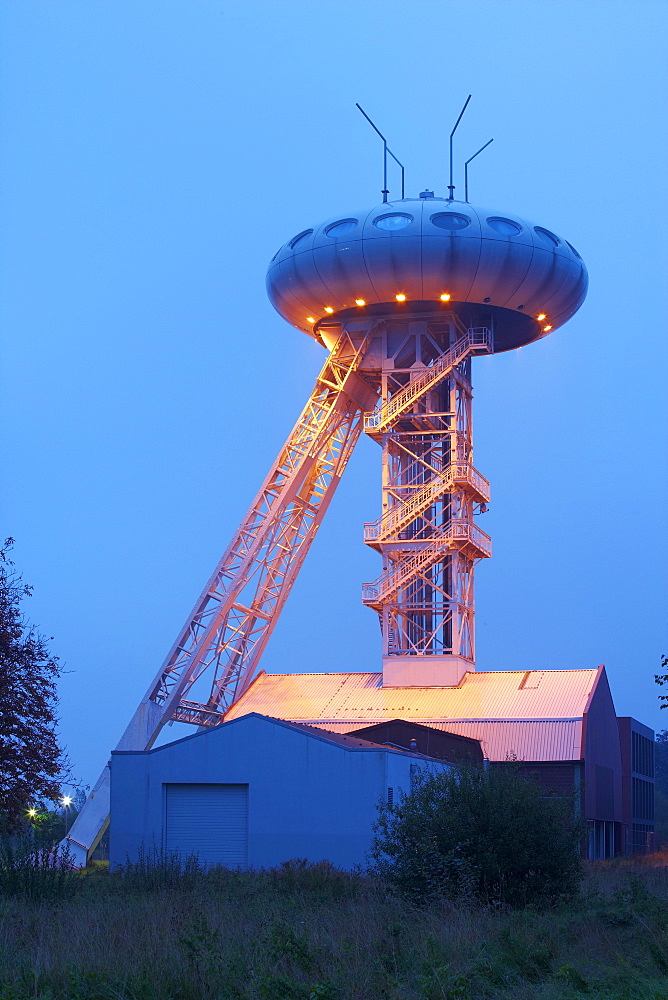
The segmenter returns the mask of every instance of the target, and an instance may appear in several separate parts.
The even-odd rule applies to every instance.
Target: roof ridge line
[[[422,725],[430,723],[446,724],[497,723],[537,723],[556,722],[560,723],[581,722],[584,716],[557,717],[544,717],[538,716],[529,718],[515,717],[473,717],[451,718],[435,718],[430,716],[427,723],[424,719],[399,719],[403,721]],[[335,718],[324,719],[319,717],[318,719],[284,720],[298,724],[310,726],[318,726],[327,724],[344,725],[355,724],[358,720]],[[381,724],[390,720],[382,719],[377,722],[371,722],[367,719],[360,721],[369,725]]]
[[[589,668],[579,667],[567,668],[535,667],[500,670],[481,670],[469,671],[465,674],[465,678],[480,676],[531,673],[538,672],[550,674],[563,673],[596,673],[599,667]],[[382,671],[372,671],[300,671],[273,673],[264,672],[266,677],[308,677],[315,676],[319,677],[360,676],[376,676],[381,675]],[[450,685],[426,685],[422,687],[413,686],[406,688],[401,686],[389,688],[386,690],[424,690],[448,688],[454,690],[457,686]]]

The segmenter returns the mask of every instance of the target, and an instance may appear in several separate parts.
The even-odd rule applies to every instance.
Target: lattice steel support
[[[385,333],[381,399],[375,414],[366,419],[365,428],[383,447],[383,513],[375,523],[365,525],[365,540],[382,554],[383,571],[378,580],[363,587],[363,601],[379,613],[383,640],[384,683],[392,685],[457,684],[465,671],[475,667],[474,596],[474,563],[491,554],[491,539],[474,524],[473,516],[489,501],[489,484],[472,466],[471,381],[471,355],[491,350],[491,332],[486,329],[466,330],[454,312],[435,321],[424,318],[401,324],[389,321]]]
[[[374,409],[379,385],[358,373],[369,341],[370,331],[353,334],[331,327],[328,338],[333,347],[319,375],[308,402],[245,517],[117,746],[120,750],[150,749],[164,725],[175,719],[200,726],[220,723],[224,709],[246,689],[258,667],[258,662],[362,429],[362,412]],[[79,861],[84,862],[97,843],[109,818],[109,771],[106,767],[67,838]],[[199,680],[210,684],[207,700],[190,700],[186,697]]]

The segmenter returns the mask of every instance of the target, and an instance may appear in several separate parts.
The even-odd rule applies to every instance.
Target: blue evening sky
[[[92,783],[158,667],[308,395],[324,352],[274,313],[263,290],[266,266],[279,245],[304,228],[380,199],[380,143],[354,107],[356,100],[376,119],[407,166],[408,193],[428,187],[447,193],[447,136],[468,92],[474,94],[455,143],[459,163],[492,136],[496,140],[471,168],[471,201],[526,216],[565,235],[584,256],[590,272],[590,294],[577,316],[553,336],[523,350],[475,362],[476,466],[492,481],[493,506],[480,524],[494,536],[494,558],[477,568],[478,666],[481,670],[607,667],[618,712],[665,729],[653,678],[666,648],[666,138],[666,3],[649,0],[412,0],[316,0],[4,0],[0,6],[2,49],[2,533],[16,537],[15,559],[36,592],[27,611],[48,636],[66,671],[60,683],[62,731],[78,777]],[[362,439],[268,648],[262,666],[270,671],[380,670],[379,630],[375,615],[360,604],[360,584],[378,575],[379,558],[361,542],[362,524],[379,513],[379,448]]]

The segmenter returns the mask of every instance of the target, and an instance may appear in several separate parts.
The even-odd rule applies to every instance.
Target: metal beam
[[[323,366],[307,404],[248,511],[131,720],[116,749],[143,750],[152,747],[163,727],[173,719],[201,725],[218,724],[226,707],[247,688],[258,668],[259,660],[362,430],[362,412],[374,409],[378,391],[377,383],[358,374],[369,339],[368,331],[358,335],[342,332]],[[84,864],[97,841],[109,814],[109,770],[107,766],[66,838],[78,861]],[[210,693],[205,704],[185,698],[188,692],[205,673],[210,677]]]

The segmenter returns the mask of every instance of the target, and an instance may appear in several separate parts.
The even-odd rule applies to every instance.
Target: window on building
[[[632,777],[632,815],[634,819],[654,821],[654,786],[652,782],[644,780],[640,778]]]
[[[653,826],[646,824],[634,823],[632,826],[632,854],[638,854],[651,853],[655,847],[655,836]]]
[[[633,730],[632,735],[632,772],[654,778],[654,742],[638,733]]]

